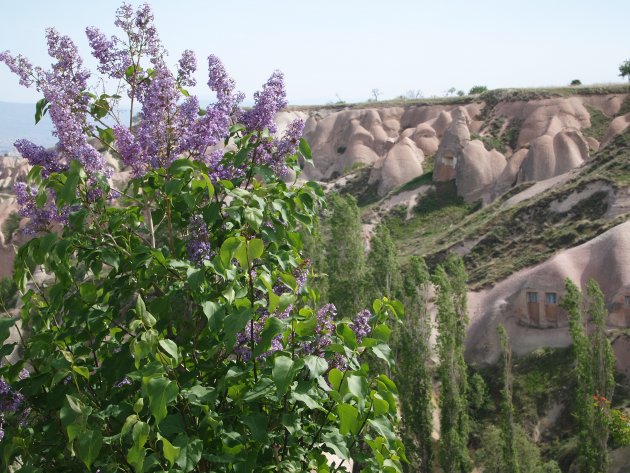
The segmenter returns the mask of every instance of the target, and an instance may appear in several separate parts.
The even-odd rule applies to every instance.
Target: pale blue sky
[[[174,65],[183,49],[190,48],[196,52],[200,64],[199,81],[206,84],[206,55],[213,53],[221,57],[240,89],[251,96],[276,68],[285,72],[289,100],[293,104],[321,104],[342,99],[349,102],[367,100],[373,87],[380,89],[384,98],[393,98],[412,89],[421,89],[425,96],[442,95],[450,86],[467,91],[474,85],[485,85],[489,88],[564,85],[578,77],[584,84],[619,82],[618,65],[630,56],[630,0],[533,0],[525,1],[503,0],[387,0],[316,0],[219,1],[211,0],[153,0],[153,6],[160,35],[170,53],[170,62]],[[89,56],[84,26],[98,26],[108,34],[116,32],[113,23],[114,10],[121,4],[118,0],[87,1],[83,0],[20,0],[3,2],[0,23],[0,49],[24,54],[38,65],[48,65],[43,31],[49,25],[74,38],[85,58]],[[39,98],[36,93],[22,88],[4,65],[0,65],[0,101],[33,102]],[[205,86],[194,91],[203,99],[212,97]]]

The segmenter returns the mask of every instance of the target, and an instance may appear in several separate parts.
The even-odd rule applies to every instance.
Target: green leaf
[[[248,242],[248,253],[250,257],[250,261],[259,258],[263,255],[264,251],[264,243],[261,239],[255,238]]]
[[[242,423],[246,425],[250,430],[252,434],[255,441],[263,445],[268,439],[267,431],[268,425],[268,416],[261,412],[255,412],[241,419]]]
[[[225,311],[224,307],[215,302],[207,301],[202,304],[202,309],[207,319],[208,323],[208,327],[212,330],[218,330],[222,324]]]
[[[380,435],[389,440],[395,440],[396,436],[392,429],[392,425],[386,417],[381,416],[374,419],[369,419],[368,422],[373,429]]]
[[[170,441],[158,433],[157,438],[162,444],[162,448],[164,456],[167,460],[169,462],[169,466],[172,467],[179,457],[181,451],[181,447],[176,447],[172,445]]]
[[[404,307],[402,303],[396,300],[389,301],[389,305],[393,310],[395,314],[398,319],[402,319],[404,316]]]
[[[168,170],[171,175],[179,175],[187,171],[195,169],[193,163],[188,159],[178,159],[174,161],[171,165]]]
[[[149,327],[153,327],[156,323],[156,319],[146,310],[146,306],[141,296],[138,294],[136,301],[135,309],[136,315],[143,323]]]
[[[368,394],[368,384],[366,378],[362,376],[353,375],[353,374],[346,377],[348,391],[359,400],[366,398]]]
[[[272,371],[272,378],[277,388],[279,396],[283,396],[286,392],[293,380],[293,368],[294,362],[290,357],[280,355],[274,359],[274,365]]]
[[[87,380],[89,380],[90,376],[90,373],[87,367],[83,366],[72,366],[72,370]]]
[[[302,138],[300,138],[299,144],[299,148],[300,152],[304,158],[308,161],[312,161],[312,154],[310,146],[306,139]]]
[[[234,237],[230,237],[225,240],[221,246],[219,253],[221,261],[224,267],[228,267],[231,265],[231,261],[237,249],[241,246],[242,242],[240,238]]]
[[[258,230],[262,224],[263,218],[263,212],[261,209],[254,207],[246,207],[244,210],[244,216],[245,220],[250,226],[256,230]]]
[[[225,331],[224,342],[229,350],[234,346],[236,340],[236,334],[242,331],[246,327],[247,323],[253,315],[253,310],[248,307],[243,307],[229,314],[224,320],[224,333]]]
[[[177,465],[186,473],[193,471],[197,467],[202,455],[203,448],[203,444],[201,440],[197,438],[192,440],[184,434],[180,434],[173,443],[176,446],[181,448],[180,455],[176,462]]]
[[[149,410],[154,417],[157,425],[166,417],[168,405],[175,401],[179,392],[178,386],[175,382],[163,377],[159,378],[151,378],[144,386],[145,389],[149,398]]]
[[[48,106],[49,102],[45,98],[41,98],[36,104],[35,120],[35,124],[39,123],[39,122],[43,117],[46,113],[49,107]]]
[[[253,356],[257,357],[267,351],[271,345],[273,339],[284,331],[286,326],[285,322],[271,315],[265,322],[263,329],[261,333],[260,340],[254,349]]]
[[[133,409],[133,411],[137,414],[139,414],[142,410],[144,406],[144,398],[140,397],[141,398],[138,398],[134,404]]]
[[[311,379],[315,379],[323,374],[327,371],[328,367],[327,361],[323,358],[318,356],[313,355],[309,355],[305,357],[305,364],[309,371],[309,375]]]
[[[0,343],[4,343],[4,342],[10,335],[10,330],[13,325],[17,322],[18,318],[0,317]]]
[[[394,360],[391,351],[390,347],[386,344],[379,344],[371,348],[371,349],[376,356],[386,362],[389,367],[390,367],[394,364]]]
[[[78,452],[79,456],[88,469],[97,458],[102,446],[103,438],[100,431],[92,430],[87,430],[77,437]]]
[[[176,344],[173,340],[167,339],[163,339],[159,341],[160,347],[177,363],[179,359],[178,348]]]
[[[339,369],[335,368],[331,369],[328,376],[330,384],[335,391],[339,391],[341,386],[342,381],[344,377],[344,375]]]
[[[337,413],[339,418],[340,424],[340,434],[345,435],[351,432],[354,436],[358,433],[360,426],[359,416],[357,408],[352,405],[345,403],[337,405]]]

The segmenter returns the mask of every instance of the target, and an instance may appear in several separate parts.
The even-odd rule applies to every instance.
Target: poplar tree
[[[402,415],[402,427],[401,435],[406,448],[409,464],[404,467],[410,472],[431,473],[433,465],[432,426],[432,371],[430,367],[430,347],[431,321],[427,305],[429,296],[430,280],[429,273],[423,258],[413,257],[403,268],[401,294],[405,309],[405,322],[397,326],[393,344],[396,351],[397,370],[396,376]]]
[[[507,332],[502,324],[497,327],[501,349],[503,368],[503,388],[501,392],[500,421],[502,448],[502,458],[506,473],[520,473],[521,470],[519,465],[515,443],[515,434],[514,409],[512,399],[512,352],[509,343]]]
[[[331,211],[329,222],[330,232],[330,238],[326,243],[328,286],[328,293],[329,301],[337,307],[339,313],[350,314],[355,314],[363,308],[364,294],[363,285],[365,266],[365,254],[359,210],[355,198],[349,195],[342,196],[337,194],[332,194],[329,198],[329,207]]]
[[[437,310],[438,336],[437,342],[439,362],[438,374],[441,386],[440,406],[441,410],[440,418],[441,434],[439,459],[442,470],[455,473],[468,473],[473,469],[468,450],[469,425],[467,398],[467,368],[464,358],[465,329],[467,320],[465,290],[465,273],[461,259],[454,257],[446,261],[446,266],[451,272],[450,276],[442,265],[438,266],[433,277],[437,290]]]
[[[367,258],[366,285],[365,289],[368,301],[382,297],[384,293],[388,297],[395,297],[400,290],[402,282],[400,265],[397,250],[389,229],[385,224],[379,224],[376,228],[373,236],[370,242],[370,251]]]
[[[613,394],[614,382],[614,357],[610,343],[605,334],[605,327],[607,314],[603,295],[597,283],[591,279],[588,283],[586,308],[582,302],[582,296],[577,286],[571,280],[565,279],[566,293],[561,306],[567,311],[576,365],[576,379],[577,383],[575,405],[575,416],[578,429],[578,462],[581,473],[599,473],[607,470],[608,460],[607,444],[609,433],[609,428],[600,405],[596,401],[609,402]],[[593,329],[590,338],[587,334],[585,316],[589,316],[592,320]]]

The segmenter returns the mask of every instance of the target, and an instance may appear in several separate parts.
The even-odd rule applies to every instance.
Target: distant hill
[[[17,139],[23,138],[31,140],[35,143],[46,147],[53,146],[57,141],[52,135],[52,123],[47,115],[36,125],[34,120],[35,108],[35,104],[0,102],[0,155],[14,151],[13,144]]]

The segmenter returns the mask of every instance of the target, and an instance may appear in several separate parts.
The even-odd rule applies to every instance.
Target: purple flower
[[[30,374],[28,370],[24,368],[19,372],[18,378],[19,377],[20,380],[24,380],[30,377]]]
[[[313,341],[303,343],[302,348],[303,352],[307,354],[314,354],[322,356],[325,348],[332,343],[332,336],[334,335],[336,326],[334,320],[337,314],[337,310],[334,304],[329,303],[321,307],[316,313],[317,323],[315,331],[315,340]]]
[[[359,312],[355,317],[352,322],[349,326],[355,333],[358,343],[360,343],[365,337],[371,333],[371,327],[369,321],[372,316],[371,312],[366,309]]]
[[[189,237],[186,246],[188,258],[198,266],[202,265],[204,261],[209,260],[214,256],[214,252],[211,250],[209,230],[201,215],[195,215],[190,219],[188,227]]]
[[[196,86],[196,80],[192,76],[197,69],[197,65],[196,58],[192,50],[185,50],[182,54],[182,56],[178,63],[178,80],[182,86]]]
[[[126,49],[117,49],[117,45],[121,42],[115,37],[108,39],[97,27],[87,27],[85,31],[92,51],[92,55],[100,62],[97,67],[98,71],[111,77],[118,79],[125,77],[125,73],[127,69],[131,64],[131,59]]]
[[[4,62],[14,74],[18,75],[20,79],[19,84],[29,88],[36,81],[35,70],[30,62],[24,57],[20,55],[13,57],[8,50],[0,53],[0,62]]]
[[[263,87],[262,91],[259,91],[254,94],[255,104],[253,108],[243,114],[242,121],[250,132],[266,130],[267,128],[272,135],[276,130],[275,115],[287,105],[286,96],[284,85],[283,74],[279,71],[275,71]]]
[[[69,211],[68,207],[59,211],[54,202],[54,195],[52,191],[48,191],[48,197],[46,203],[41,207],[37,204],[36,199],[38,193],[37,188],[26,184],[22,182],[17,182],[14,187],[14,190],[19,208],[18,214],[23,217],[31,219],[23,231],[27,234],[33,234],[39,231],[47,231],[52,223],[66,223]]]
[[[132,384],[131,380],[127,377],[124,377],[123,379],[114,385],[114,387],[118,388],[122,387],[126,385],[130,385]]]
[[[4,378],[0,378],[0,412],[5,413],[12,413],[20,411],[22,404],[24,400],[24,396],[17,391],[11,388]]]
[[[57,154],[52,150],[48,150],[29,141],[24,139],[20,139],[15,142],[14,145],[20,154],[33,166],[38,165],[43,167],[42,173],[43,177],[47,177],[50,173],[61,172],[68,168],[66,165],[61,163]]]

